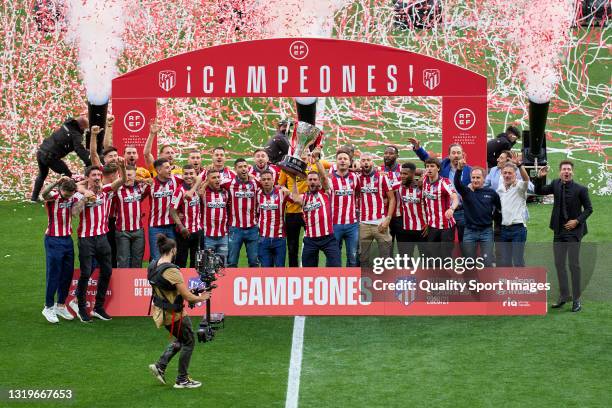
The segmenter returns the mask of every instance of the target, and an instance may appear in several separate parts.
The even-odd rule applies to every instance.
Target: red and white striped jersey
[[[314,193],[309,191],[302,195],[302,204],[303,216],[305,224],[305,237],[316,238],[326,236],[333,233],[331,199],[329,194],[320,190]]]
[[[259,235],[263,237],[274,238],[285,238],[284,219],[286,201],[290,200],[289,194],[275,186],[268,195],[261,188],[257,192],[257,205],[258,213]]]
[[[423,196],[425,208],[425,215],[427,223],[430,227],[440,229],[448,229],[455,225],[455,218],[447,219],[444,214],[451,205],[451,194],[455,192],[454,188],[448,178],[440,177],[431,184],[427,176],[423,183]]]
[[[266,170],[268,170],[273,173],[274,185],[278,184],[281,169],[275,165],[273,164],[268,164]],[[256,166],[252,166],[249,170],[249,174],[251,174],[256,180],[260,181],[260,176],[261,170],[259,170]]]
[[[356,215],[356,197],[359,190],[359,176],[355,173],[349,171],[345,176],[341,176],[334,170],[328,178],[330,186],[330,192],[332,196],[332,212],[333,216],[332,221],[333,224],[351,224],[357,222]]]
[[[186,185],[184,183],[176,189],[172,198],[172,207],[184,216],[183,223],[184,225],[190,233],[195,233],[198,231],[202,230],[202,219],[200,203],[201,202],[199,194],[194,194],[190,200],[185,199],[185,193],[189,190],[190,186],[186,191]]]
[[[385,173],[389,179],[392,186],[396,183],[401,183],[401,163],[396,162],[395,166],[388,167],[384,164],[380,166],[380,172]],[[400,195],[396,194],[396,206],[395,210],[394,217],[398,217],[402,215],[401,211],[401,207],[399,204],[399,196]]]
[[[49,195],[49,200],[45,200],[45,207],[47,212],[48,224],[45,234],[52,237],[60,237],[69,236],[72,234],[71,213],[72,208],[79,200],[79,196],[74,195],[68,199],[62,198],[60,192],[56,191],[52,191]]]
[[[385,196],[387,192],[392,190],[392,186],[387,175],[374,171],[369,175],[361,174],[359,179],[360,193],[359,197],[360,207],[360,221],[363,222],[380,220],[386,216]]]
[[[228,231],[228,222],[229,196],[228,192],[222,189],[215,191],[208,187],[207,187],[202,197],[204,235],[210,237],[222,237],[227,235]]]
[[[228,167],[224,167],[220,172],[220,183],[223,184],[228,182],[232,180],[236,177],[236,173],[231,169]],[[202,181],[206,180],[207,173],[207,169],[205,167],[204,169],[200,174]]]
[[[256,194],[258,187],[257,182],[253,180],[249,180],[245,182],[236,177],[232,180],[221,185],[221,187],[229,192],[230,199],[229,225],[234,227],[245,228],[253,227],[257,224],[256,203]]]
[[[79,219],[78,236],[81,238],[92,237],[102,235],[108,233],[108,214],[110,210],[110,205],[114,192],[113,192],[110,184],[108,184],[103,186],[101,190],[96,194],[95,200],[91,201],[87,200],[84,207],[79,215]],[[80,199],[82,195],[78,193]]]
[[[135,183],[131,186],[122,185],[117,191],[113,199],[117,208],[116,231],[135,231],[142,228],[142,202],[150,193],[150,186],[144,183]]]
[[[176,189],[182,184],[182,180],[173,174],[166,182],[161,182],[157,176],[153,180],[153,185],[151,189],[151,205],[149,226],[163,226],[170,225],[174,223],[170,216],[169,211],[172,197]]]
[[[424,206],[422,190],[417,185],[405,186],[400,182],[393,185],[393,189],[398,192],[399,200],[396,206],[400,207],[403,224],[403,229],[411,231],[420,230],[426,227],[426,222],[424,214]]]

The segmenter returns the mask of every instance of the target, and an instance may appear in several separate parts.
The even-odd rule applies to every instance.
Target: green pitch
[[[405,406],[467,407],[490,406],[542,407],[577,406],[610,406],[609,380],[612,376],[611,337],[612,304],[585,299],[584,310],[578,314],[562,311],[536,317],[310,317],[306,318],[299,404],[304,407]],[[260,318],[228,317],[226,327],[211,344],[197,344],[190,369],[194,378],[204,381],[204,387],[194,390],[175,390],[157,383],[146,367],[157,359],[168,339],[166,331],[156,330],[150,318],[116,318],[111,321],[85,325],[77,321],[48,324],[41,315],[45,287],[43,236],[45,221],[44,209],[39,205],[5,202],[0,204],[4,237],[0,246],[4,281],[2,303],[3,364],[0,373],[0,387],[4,389],[73,389],[73,402],[0,402],[0,406],[149,407],[177,406],[254,407],[285,406],[293,319],[281,317]],[[591,230],[586,239],[592,242],[609,241],[609,198],[593,197],[595,211],[589,222]],[[551,239],[547,224],[551,206],[530,205],[531,219],[528,236],[530,242],[545,242]],[[177,371],[175,360],[169,367],[167,376],[171,380]]]

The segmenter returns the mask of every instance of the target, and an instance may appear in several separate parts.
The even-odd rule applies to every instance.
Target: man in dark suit
[[[572,295],[573,299],[572,312],[578,312],[582,308],[580,299],[581,289],[580,285],[581,273],[579,256],[580,248],[580,242],[583,236],[587,234],[587,226],[586,221],[593,211],[587,188],[573,181],[573,162],[569,160],[562,160],[559,166],[560,178],[553,180],[550,184],[541,186],[536,183],[535,193],[541,195],[554,194],[554,204],[550,222],[550,227],[554,232],[553,248],[560,290],[560,298],[551,308],[561,308],[569,299],[569,292],[566,265],[566,258],[569,258],[569,267],[572,277]],[[548,166],[539,170],[539,177],[546,177],[548,170]]]

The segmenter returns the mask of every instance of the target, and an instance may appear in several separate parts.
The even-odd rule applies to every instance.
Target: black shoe
[[[78,312],[78,316],[82,323],[91,323],[92,321],[90,317],[88,315],[84,306],[83,308],[79,308]]]
[[[571,311],[573,312],[577,312],[581,311],[582,308],[581,301],[578,300],[573,302]]]
[[[202,384],[201,382],[194,380],[189,377],[188,377],[184,379],[177,379],[173,387],[179,389],[184,388],[197,388],[201,386]]]
[[[106,321],[112,320],[112,317],[106,313],[106,312],[103,308],[99,307],[100,308],[94,308],[91,313],[91,316]]]
[[[560,308],[567,303],[567,299],[565,298],[559,298],[559,299],[556,304],[551,305],[551,308],[556,309],[556,308]]]

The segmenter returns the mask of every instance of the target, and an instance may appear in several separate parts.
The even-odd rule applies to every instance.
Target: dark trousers
[[[430,257],[443,257],[441,258],[451,257],[455,235],[455,226],[447,229],[441,229],[429,227],[426,239],[428,243],[427,248],[427,256]]]
[[[461,207],[455,211],[453,215],[454,218],[456,222],[456,226],[458,242],[463,242],[464,233],[465,229],[465,218],[464,211],[462,207]]]
[[[418,251],[417,256],[421,257],[421,254],[426,252],[426,248],[423,244],[424,240],[421,230],[406,230],[402,229],[397,235],[398,245],[398,252],[401,256],[405,254],[412,258],[414,253],[414,248],[417,247]]]
[[[35,181],[32,193],[31,200],[35,201],[38,200],[40,192],[43,186],[45,180],[48,175],[50,169],[59,174],[63,174],[71,178],[72,174],[65,162],[53,155],[51,155],[40,150],[37,150],[37,161],[39,172]]]
[[[141,268],[144,255],[145,245],[144,230],[142,229],[131,231],[117,231],[116,234],[117,258],[117,263],[119,268]]]
[[[285,226],[287,234],[287,244],[289,263],[289,267],[298,267],[299,265],[298,255],[299,251],[299,241],[301,229],[305,227],[302,213],[287,213],[285,217]]]
[[[111,249],[111,264],[113,268],[117,268],[117,257],[116,234],[116,217],[109,217],[107,238]]]
[[[569,299],[569,294],[568,279],[566,265],[566,259],[568,260],[572,284],[572,299],[575,301],[579,300],[581,295],[581,281],[580,252],[580,239],[573,233],[564,231],[559,234],[555,234],[553,243],[553,247],[555,263],[559,283],[560,297],[565,299]]]
[[[200,230],[194,233],[190,233],[186,239],[182,237],[180,233],[176,233],[177,251],[175,261],[176,265],[182,268],[186,267],[187,263],[187,259],[189,256],[189,262],[190,268],[195,268],[196,253],[199,249],[200,245],[200,241],[202,236],[202,231]]]
[[[501,249],[501,259],[497,261],[496,266],[509,267],[525,267],[524,253],[527,236],[527,228],[522,224],[514,224],[507,226],[502,226],[501,229],[500,245]]]
[[[46,254],[46,288],[45,307],[54,307],[55,295],[57,292],[57,304],[64,304],[69,291],[70,285],[74,270],[74,248],[71,236],[57,237],[45,236],[44,242]]]
[[[340,253],[338,244],[333,234],[331,234],[326,236],[315,238],[304,237],[302,253],[302,267],[318,267],[319,259],[319,251],[325,252],[326,260],[326,267],[340,267],[341,265]]]
[[[94,258],[100,268],[94,309],[103,307],[112,272],[111,259],[111,249],[106,234],[92,237],[79,238],[78,243],[79,252],[80,272],[76,293],[77,301],[80,309],[85,310],[86,306],[86,294],[89,280],[93,271],[92,265]]]
[[[165,371],[172,358],[180,351],[181,353],[179,359],[177,380],[182,380],[187,378],[189,365],[195,344],[195,338],[192,327],[190,318],[188,316],[184,316],[181,320],[175,321],[173,326],[168,324],[165,328],[177,339],[169,344],[159,359],[157,364],[159,368]]]
[[[397,217],[392,217],[391,221],[389,225],[389,231],[392,238],[390,256],[393,256],[395,244],[397,242],[399,243],[398,235],[402,233],[403,229],[403,221],[401,216]]]

